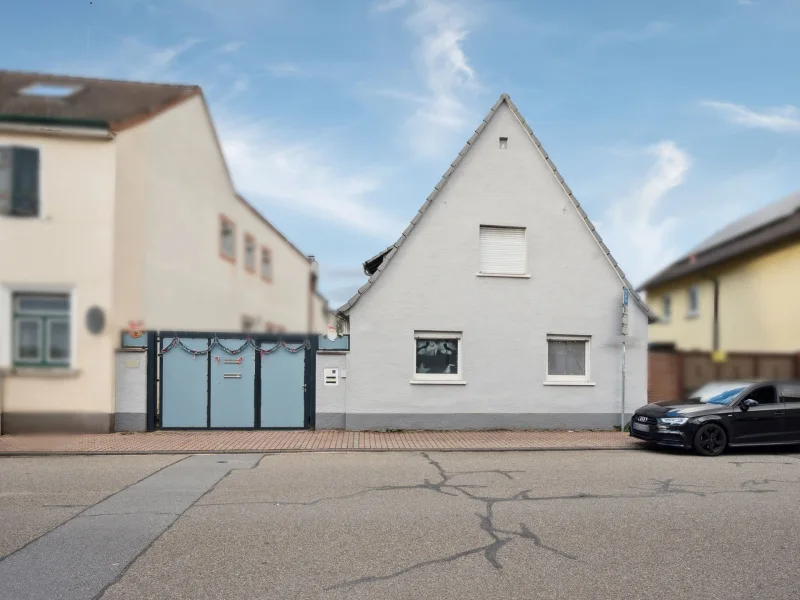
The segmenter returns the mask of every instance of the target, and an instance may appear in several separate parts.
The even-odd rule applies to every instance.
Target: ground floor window
[[[13,348],[14,364],[18,366],[43,367],[69,367],[71,357],[70,320],[70,297],[65,294],[46,294],[18,293],[13,295]]]
[[[590,368],[590,337],[585,336],[547,335],[548,350],[547,355],[547,361],[546,382],[585,382],[589,380]]]
[[[460,380],[462,375],[461,360],[461,332],[446,332],[416,331],[415,336],[415,371],[414,378],[420,380]]]

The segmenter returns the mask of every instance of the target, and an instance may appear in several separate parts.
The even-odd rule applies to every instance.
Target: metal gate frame
[[[267,334],[231,332],[185,331],[166,330],[148,332],[147,345],[148,360],[147,367],[147,430],[191,430],[195,431],[212,430],[293,430],[311,429],[315,428],[316,400],[316,357],[320,339],[314,334]],[[211,427],[208,419],[206,428],[188,427],[162,427],[160,422],[163,403],[163,355],[161,351],[161,341],[164,337],[223,339],[251,339],[258,347],[263,343],[273,344],[281,342],[296,344],[310,343],[310,348],[305,351],[304,372],[304,426],[296,428],[279,427],[260,427],[261,415],[261,352],[255,351],[254,398],[254,427]],[[207,415],[211,405],[211,383],[209,374],[207,389]],[[210,370],[211,359],[209,352],[208,362]]]

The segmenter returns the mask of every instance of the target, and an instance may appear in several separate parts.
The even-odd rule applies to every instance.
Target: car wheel
[[[727,435],[724,429],[719,425],[714,423],[710,423],[700,427],[697,431],[694,437],[693,446],[696,452],[705,456],[716,456],[722,454],[727,445]]]

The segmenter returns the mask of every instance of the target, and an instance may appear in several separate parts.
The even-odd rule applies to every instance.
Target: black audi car
[[[638,409],[633,416],[630,425],[630,436],[659,445],[692,449],[705,456],[720,455],[727,447],[765,445],[800,444],[800,381],[770,382],[737,381],[733,382],[714,382],[702,387],[684,400],[652,403]]]

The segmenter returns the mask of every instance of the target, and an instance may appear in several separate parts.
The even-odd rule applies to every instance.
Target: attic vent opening
[[[74,94],[81,89],[82,86],[66,84],[55,84],[35,83],[19,90],[19,94],[27,96],[35,96],[51,98],[66,98]]]
[[[499,148],[502,149],[507,149],[508,143],[508,138],[506,137],[500,137],[499,140]]]

